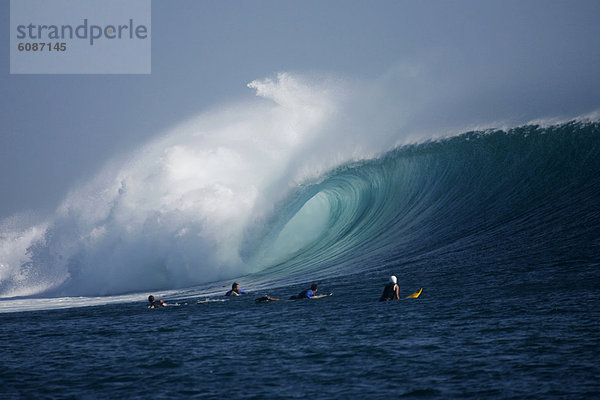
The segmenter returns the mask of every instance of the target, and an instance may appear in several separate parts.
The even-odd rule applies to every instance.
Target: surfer
[[[389,282],[385,287],[383,291],[382,295],[379,301],[383,301],[392,300],[396,299],[399,300],[399,288],[397,284],[397,280],[396,276],[391,276],[389,280]]]
[[[242,294],[246,294],[249,292],[241,290],[238,283],[234,282],[232,285],[232,289],[226,292],[225,296],[239,296]]]
[[[148,307],[148,308],[152,308],[165,307],[167,306],[167,302],[166,304],[163,300],[155,300],[154,296],[152,295],[151,294],[148,298],[148,300],[150,304]]]
[[[265,294],[264,296],[259,298],[255,299],[255,302],[259,303],[260,302],[278,301],[281,300],[277,298],[273,298]]]
[[[291,295],[290,300],[294,300],[298,299],[309,298],[309,299],[315,296],[316,292],[317,292],[318,286],[316,283],[313,283],[309,289],[303,291],[297,295],[296,296],[292,296]]]

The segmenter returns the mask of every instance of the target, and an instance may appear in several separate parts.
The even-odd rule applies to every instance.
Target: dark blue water
[[[192,304],[156,310],[145,309],[145,303],[51,311],[0,315],[2,338],[2,398],[256,398],[348,397],[385,398],[395,395],[413,398],[591,398],[599,396],[598,294],[592,285],[565,282],[542,294],[528,283],[513,284],[511,288],[476,288],[491,275],[481,277],[423,273],[419,276],[429,284],[419,299],[384,303],[376,302],[382,281],[366,274],[320,283],[323,289],[336,286],[334,296],[318,300],[290,301],[256,304],[250,295],[222,303]],[[286,296],[300,288],[274,290],[272,295]],[[446,282],[441,288],[433,282]]]
[[[571,123],[547,128],[531,126],[504,132],[469,133],[453,139],[401,148],[375,160],[344,166],[290,195],[267,222],[253,230],[245,246],[245,258],[276,260],[269,269],[237,279],[245,289],[261,288],[248,296],[196,305],[203,293],[230,282],[173,293],[165,299],[181,305],[150,311],[142,301],[91,307],[0,314],[0,398],[303,398],[309,396],[328,398],[515,398],[600,398],[600,125],[593,123]],[[312,240],[285,256],[273,250],[279,233],[307,226],[289,222],[304,217],[303,206],[327,217],[320,232],[311,232]],[[323,299],[256,304],[253,299],[265,293],[282,298],[295,294],[315,280],[321,291],[335,294]],[[402,296],[424,288],[420,298],[380,304],[377,300],[390,274],[398,275]]]

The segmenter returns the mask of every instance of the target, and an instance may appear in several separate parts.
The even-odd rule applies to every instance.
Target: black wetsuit
[[[383,301],[392,300],[396,299],[396,295],[395,288],[397,286],[395,283],[389,282],[385,287],[381,297],[379,301]]]
[[[149,308],[154,308],[163,307],[164,305],[162,300],[154,300],[151,304],[150,302]]]

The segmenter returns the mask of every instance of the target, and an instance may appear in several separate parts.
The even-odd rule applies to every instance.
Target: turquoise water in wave
[[[126,301],[115,304],[0,314],[1,398],[303,398],[309,396],[328,398],[503,398],[594,398],[600,396],[600,210],[600,125],[596,123],[571,123],[548,127],[528,126],[507,131],[473,132],[445,140],[400,148],[377,159],[344,165],[295,190],[275,208],[270,218],[248,231],[242,250],[246,262],[268,262],[268,269],[236,278],[251,295],[198,305],[197,299],[221,299],[230,280],[169,292],[164,299],[181,305],[151,311],[143,301]],[[335,293],[326,299],[255,304],[253,299],[265,293],[286,299],[314,281],[318,281],[320,291]],[[419,299],[381,303],[377,301],[390,273],[398,276],[402,296],[424,288]],[[8,309],[11,299],[0,301],[0,308]]]

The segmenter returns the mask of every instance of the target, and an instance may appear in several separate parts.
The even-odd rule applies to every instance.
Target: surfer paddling
[[[315,283],[313,283],[310,288],[305,290],[301,292],[297,295],[293,296],[290,297],[290,300],[294,300],[298,299],[309,298],[309,299],[314,297],[318,289],[318,285]]]
[[[262,302],[278,301],[281,300],[277,298],[273,298],[265,294],[264,296],[259,298],[255,299],[255,302],[259,303]]]
[[[149,304],[148,308],[154,308],[165,307],[168,305],[162,300],[155,300],[154,296],[152,295],[151,294],[148,298]]]
[[[399,294],[399,288],[397,284],[397,280],[396,276],[391,276],[389,280],[389,283],[385,286],[381,297],[379,301],[398,300],[400,299]]]

